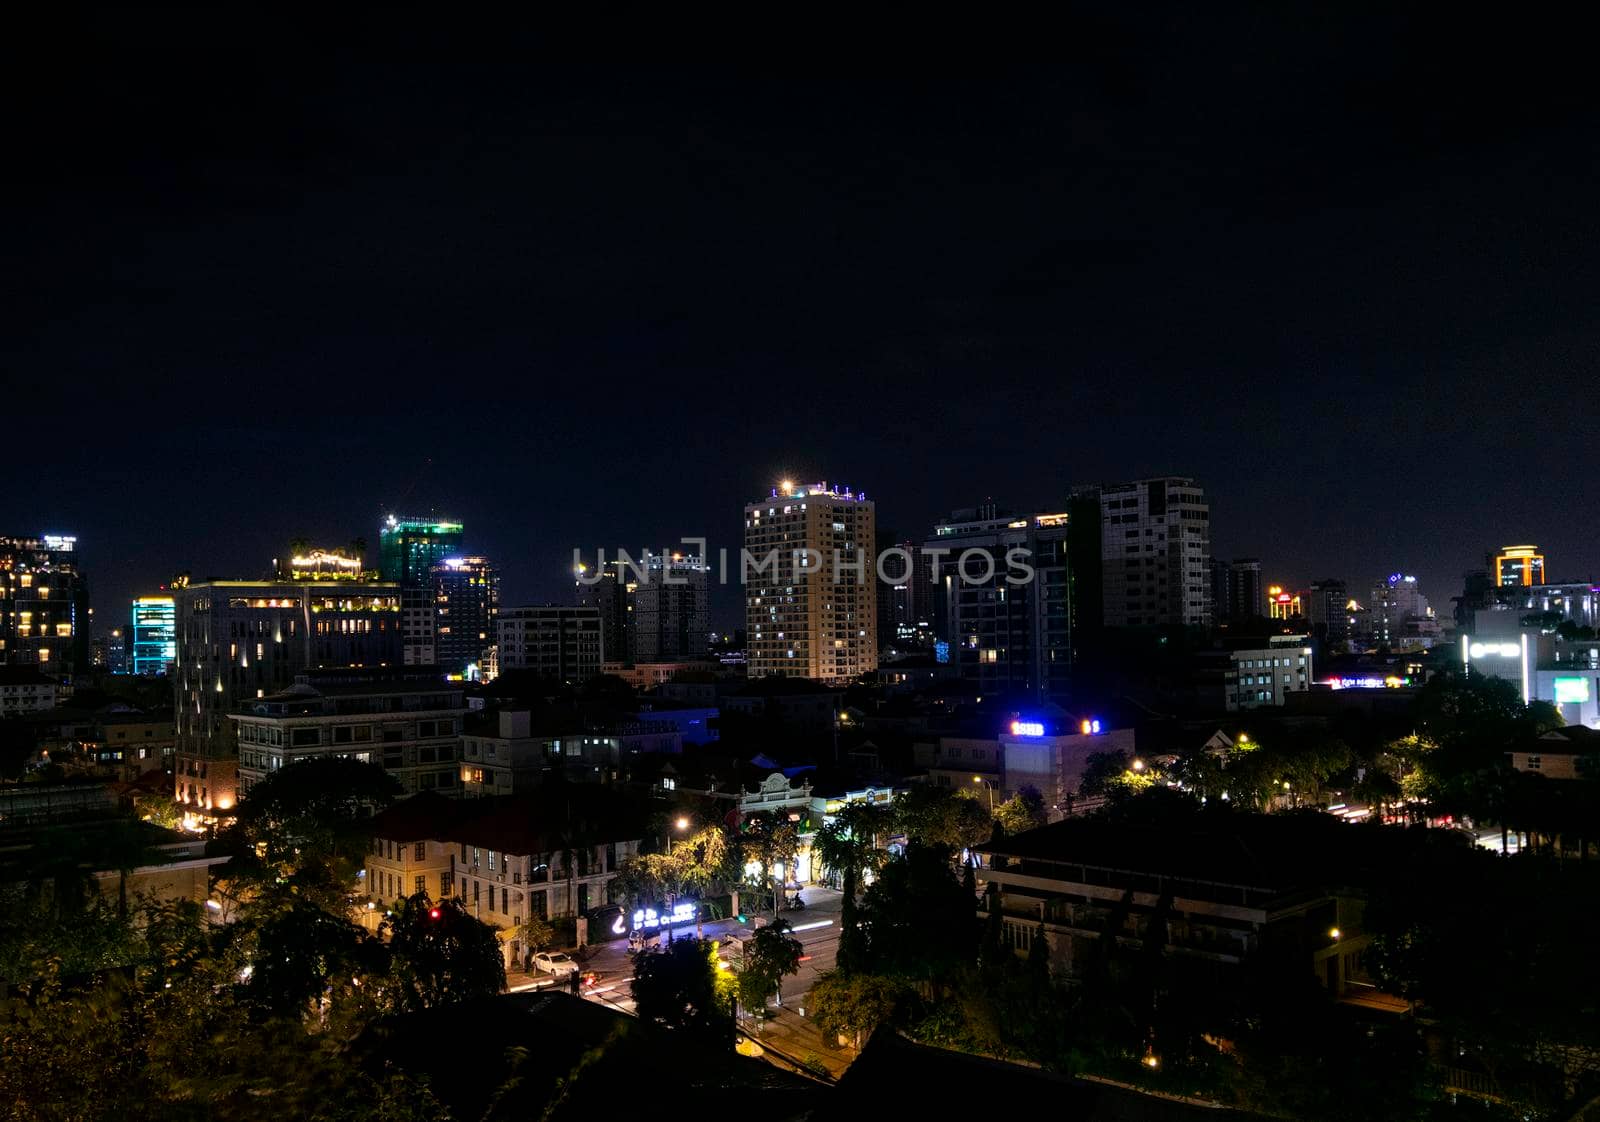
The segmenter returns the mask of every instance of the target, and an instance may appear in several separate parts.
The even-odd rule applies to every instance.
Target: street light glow
[[[687,830],[689,826],[689,819],[683,815],[677,818],[675,825],[679,831],[683,831]]]

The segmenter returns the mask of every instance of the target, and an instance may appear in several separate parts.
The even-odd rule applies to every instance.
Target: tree
[[[909,995],[903,983],[893,978],[869,974],[845,975],[835,971],[822,976],[812,988],[807,999],[810,1014],[829,1045],[844,1037],[851,1037],[857,1049],[880,1025],[890,1023]]]
[[[720,825],[710,825],[696,832],[677,847],[676,855],[681,865],[681,881],[685,890],[702,897],[711,886],[731,882],[738,872],[734,859],[737,847],[730,844],[726,831]],[[696,907],[696,937],[703,937],[702,909]]]
[[[868,969],[872,972],[933,981],[943,981],[972,962],[976,947],[978,922],[972,897],[961,885],[943,848],[911,845],[903,856],[889,861],[865,895],[862,907],[862,921],[868,941]]]
[[[238,825],[248,846],[265,848],[265,860],[283,870],[292,869],[306,857],[322,857],[334,862],[351,876],[371,844],[366,822],[374,811],[390,805],[403,791],[396,779],[379,766],[349,758],[322,758],[295,763],[273,772],[253,786],[239,806]]]
[[[513,929],[513,938],[525,954],[538,952],[552,945],[556,937],[555,931],[551,924],[543,917],[531,914]]]
[[[916,785],[899,799],[895,807],[895,821],[910,842],[927,847],[941,848],[951,855],[969,849],[988,839],[992,835],[993,822],[986,806],[969,797],[963,797],[948,788]]]
[[[249,908],[247,916],[228,930],[239,964],[240,996],[256,1017],[322,1017],[325,1005],[342,998],[360,999],[361,979],[366,978],[367,993],[374,992],[388,971],[389,950],[354,923],[285,892]]]
[[[842,890],[839,944],[836,961],[838,970],[845,975],[864,968],[866,947],[859,920],[858,896],[862,879],[868,871],[874,871],[882,866],[886,852],[877,846],[877,835],[887,828],[890,819],[886,811],[866,803],[856,803],[845,807],[832,822],[825,825],[813,841],[813,851],[825,871],[840,878]]]
[[[743,958],[738,970],[739,999],[748,1010],[760,1011],[768,998],[777,993],[781,1005],[781,982],[783,977],[797,972],[804,949],[800,941],[792,936],[789,922],[779,919],[755,931],[746,944]]]
[[[642,950],[635,957],[631,991],[640,1018],[682,1031],[722,1038],[730,1031],[727,1004],[718,991],[714,944],[708,941],[685,938],[659,947]]]
[[[1130,761],[1126,753],[1120,750],[1088,754],[1080,781],[1079,794],[1086,797],[1103,797],[1111,794],[1115,782],[1128,770]]]
[[[1002,827],[1007,835],[1016,835],[1046,824],[1049,818],[1042,795],[1036,788],[1030,786],[1023,788],[1010,798],[995,808],[994,817],[997,824]]]
[[[496,930],[471,916],[460,898],[450,897],[433,904],[424,893],[403,899],[384,924],[393,958],[392,979],[398,990],[398,1004],[409,1012],[500,993],[506,986],[504,962]]]

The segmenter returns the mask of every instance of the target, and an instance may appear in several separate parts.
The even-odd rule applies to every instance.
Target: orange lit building
[[[1507,545],[1494,558],[1495,583],[1497,587],[1541,585],[1545,583],[1545,559],[1536,545]]]

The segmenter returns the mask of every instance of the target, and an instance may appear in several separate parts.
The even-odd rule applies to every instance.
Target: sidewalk
[[[806,1066],[808,1060],[820,1061],[831,1079],[837,1080],[855,1059],[855,1049],[828,1047],[815,1023],[808,1018],[800,1016],[795,1009],[786,1006],[768,1009],[774,1015],[757,1029],[753,1022],[746,1021],[740,1025],[741,1033],[776,1055],[798,1066]]]

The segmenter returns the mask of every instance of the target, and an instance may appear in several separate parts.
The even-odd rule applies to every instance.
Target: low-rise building
[[[1003,915],[1003,943],[1023,955],[1040,932],[1048,940],[1052,969],[1066,978],[1078,977],[1092,958],[1096,942],[1109,937],[1136,947],[1157,936],[1177,968],[1211,973],[1235,968],[1266,951],[1287,982],[1310,975],[1338,996],[1354,985],[1370,986],[1361,957],[1370,940],[1362,925],[1368,875],[1425,840],[1408,831],[1361,829],[1330,818],[1243,814],[1197,818],[1193,825],[1153,827],[1075,817],[980,847],[987,882]]]
[[[1232,712],[1284,705],[1289,694],[1310,689],[1313,682],[1313,653],[1307,635],[1275,635],[1256,639],[1235,641],[1224,647],[1197,652],[1193,657],[1196,699],[1207,710]]]
[[[118,710],[99,714],[98,720],[98,750],[106,760],[130,778],[150,771],[163,770],[171,766],[176,743],[176,725],[171,712],[151,713],[134,710]]]
[[[1122,751],[1131,758],[1135,751],[1135,734],[1132,728],[1110,728],[1098,718],[1056,712],[1053,716],[1037,715],[1005,722],[1000,733],[989,736],[944,736],[915,745],[916,763],[926,769],[929,781],[939,786],[962,789],[975,785],[1000,802],[1029,787],[1039,792],[1048,808],[1059,814],[1071,813],[1079,803],[1078,790],[1091,756]]]
[[[523,946],[518,928],[529,918],[579,917],[616,902],[611,886],[621,863],[639,852],[644,832],[643,815],[628,801],[598,789],[562,787],[509,798],[447,805],[444,799],[409,799],[375,816],[371,829],[373,841],[365,873],[374,906],[423,891],[432,899],[458,897],[475,917],[498,928],[508,963],[520,960],[530,948]],[[580,924],[578,942],[589,940]]]
[[[0,665],[0,717],[47,710],[57,706],[60,685],[57,680],[28,665]]]
[[[1511,764],[1516,770],[1540,775],[1550,779],[1600,778],[1600,769],[1590,774],[1589,768],[1600,763],[1600,730],[1571,724],[1564,728],[1552,730],[1531,741],[1513,748],[1508,754]]]
[[[448,794],[457,791],[460,734],[463,713],[462,688],[442,681],[433,668],[398,668],[313,671],[300,674],[290,689],[247,703],[233,716],[240,750],[238,775],[241,795],[247,794],[251,786],[280,768],[308,758],[347,756],[378,764],[395,777],[407,793],[435,790]]]
[[[463,733],[461,755],[461,781],[463,793],[470,797],[497,796],[527,792],[553,778],[584,784],[614,784],[621,776],[624,762],[641,755],[681,753],[683,740],[674,722],[653,720],[653,713],[622,717],[603,722],[587,720],[575,711],[555,710],[505,709],[473,719]]]

